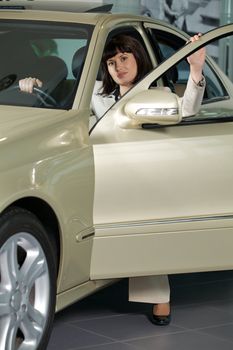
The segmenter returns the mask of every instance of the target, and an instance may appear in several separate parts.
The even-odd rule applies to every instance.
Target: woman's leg
[[[151,276],[133,277],[129,278],[129,301],[142,302],[154,304],[169,303],[170,299],[170,288],[168,279],[168,275],[160,275],[156,276]]]
[[[151,320],[154,324],[161,325],[166,325],[170,323],[170,289],[168,277],[167,275],[159,275],[157,276],[149,276],[137,277],[129,278],[129,301],[150,303],[154,305],[153,306]]]

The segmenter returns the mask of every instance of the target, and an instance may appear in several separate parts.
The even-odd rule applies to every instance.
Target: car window
[[[233,121],[233,66],[228,54],[232,50],[231,46],[233,42],[233,36],[231,37],[225,37],[215,41],[208,42],[206,48],[207,54],[210,50],[210,45],[218,48],[219,55],[213,59],[209,59],[205,66],[203,75],[205,76],[206,82],[206,87],[202,104],[198,113],[190,116],[184,117],[179,124],[174,124],[173,126],[198,124],[215,123],[224,123]],[[177,64],[172,66],[172,59],[170,67],[161,77],[160,75],[157,79],[164,79],[164,75],[168,76],[168,72],[175,69],[178,65]],[[143,127],[150,128],[157,128],[162,126],[156,124],[152,124],[150,125],[143,125]],[[157,81],[152,81],[150,87],[153,88]],[[179,63],[179,64],[184,63],[185,59]]]
[[[127,24],[127,25],[118,26],[110,31],[106,39],[106,44],[113,38],[119,35],[126,35],[131,37],[135,39],[139,42],[140,42],[144,49],[148,57],[148,60],[152,60],[151,59],[146,46],[143,38],[138,28]],[[103,76],[102,72],[101,65],[100,65],[96,78],[96,82],[93,93],[94,95],[99,94],[102,90],[102,76]],[[90,108],[92,111],[92,113],[90,118],[89,127],[91,131],[94,128],[100,117],[96,115],[96,113],[91,104]],[[104,108],[103,114],[107,111],[105,107]],[[100,106],[98,106],[98,107],[100,111]],[[153,63],[152,66],[153,68]]]
[[[92,31],[92,26],[80,24],[50,24],[46,22],[27,22],[7,21],[9,22],[0,21],[0,45],[1,49],[0,62],[0,104],[53,108],[61,108],[68,109],[72,104],[79,81],[81,73]],[[42,92],[38,91],[32,94],[23,93],[19,91],[18,84],[19,80],[29,76],[39,78],[43,83]],[[79,54],[81,47],[83,51]]]
[[[208,58],[205,65],[203,74],[206,80],[206,85],[203,102],[199,114],[184,118],[180,124],[215,122],[219,119],[221,121],[232,118],[233,103],[231,95],[233,94],[232,78],[230,82],[229,79],[216,63],[222,63],[218,60],[215,60]],[[170,68],[162,75],[160,75],[154,81],[153,76],[156,76],[157,69],[145,77],[146,83],[142,83],[143,89],[148,83],[148,88],[154,88],[157,86],[161,87],[160,81],[164,81],[164,86],[169,86],[171,90],[181,97],[183,96],[187,83],[189,75],[189,64],[186,58],[173,65],[172,64],[172,59]],[[178,45],[175,50],[175,44],[172,48],[172,43],[176,38],[175,34],[173,37],[163,33],[163,36],[157,36],[153,41],[151,40],[158,63],[161,63],[174,54],[186,44],[186,38],[179,38],[175,41]],[[139,91],[141,82],[139,82],[136,86],[132,88],[132,96]],[[96,124],[96,118],[91,125],[91,132]],[[210,45],[220,47],[220,44],[211,42]],[[154,125],[151,127],[161,127],[158,125]],[[116,32],[114,31],[110,33],[110,36]],[[207,45],[207,53],[208,51],[209,45]],[[160,65],[157,70],[160,71]],[[116,104],[121,103],[121,102],[116,102]],[[229,44],[227,44],[228,49]]]
[[[160,62],[165,60],[186,44],[186,40],[179,37],[171,33],[155,29],[151,29],[147,31],[150,33],[153,44],[155,48],[159,53]],[[189,75],[189,65],[187,60],[182,60],[168,72],[164,79],[172,90],[177,93],[181,97],[183,95],[185,88]],[[227,96],[227,92],[218,76],[214,71],[210,64],[207,62],[205,65],[203,73],[207,81],[205,94],[204,97],[204,102],[208,102],[210,100],[218,98],[222,98]],[[211,44],[211,48],[217,45]]]

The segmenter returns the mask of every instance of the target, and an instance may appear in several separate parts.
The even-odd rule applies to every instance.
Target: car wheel
[[[54,256],[54,250],[49,240],[45,230],[39,220],[31,213],[25,210],[18,208],[12,208],[0,216],[0,349],[11,350],[41,350],[46,348],[51,331],[54,315],[56,295],[56,262]]]

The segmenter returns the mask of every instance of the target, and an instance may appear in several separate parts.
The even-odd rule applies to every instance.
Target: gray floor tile
[[[223,324],[232,323],[233,321],[233,315],[230,314],[221,310],[218,310],[210,306],[202,304],[188,307],[178,307],[173,310],[172,321],[173,319],[173,325],[183,327],[189,329],[197,329],[205,327],[214,326]]]
[[[110,307],[106,307],[99,302],[100,303],[89,303],[86,299],[84,304],[83,302],[78,302],[74,304],[63,310],[56,315],[56,322],[72,322],[82,320],[86,320],[90,319],[106,317],[113,316],[118,314],[116,310],[115,310]]]
[[[233,346],[233,323],[231,324],[216,327],[206,328],[199,331],[202,333],[211,335],[220,339],[223,339],[232,342],[232,348]]]
[[[91,333],[81,329],[74,327],[75,326],[60,323],[57,325],[55,323],[51,338],[48,346],[47,350],[62,350],[77,349],[81,347],[94,346],[94,345],[103,344],[111,342],[111,339],[106,338],[106,337]]]
[[[232,316],[233,314],[233,300],[222,300],[224,301],[219,301],[211,302],[207,303],[207,305],[211,305],[212,307],[218,309],[216,310],[220,310],[231,314]]]
[[[115,342],[117,343],[112,343],[103,345],[99,345],[86,349],[87,350],[137,350],[137,349],[134,345],[122,343],[120,342]]]
[[[232,343],[215,338],[208,335],[205,335],[194,332],[186,332],[184,333],[169,334],[165,336],[161,336],[153,337],[132,341],[128,343],[137,347],[138,350],[153,350],[157,349],[162,350],[207,350],[232,350]]]
[[[145,315],[131,315],[128,314],[115,317],[110,317],[99,320],[80,321],[73,324],[78,327],[95,333],[99,335],[107,336],[114,340],[124,340],[149,336],[157,335],[162,334],[166,334],[182,330],[182,328],[170,325],[167,327],[158,327],[154,325],[149,321]]]

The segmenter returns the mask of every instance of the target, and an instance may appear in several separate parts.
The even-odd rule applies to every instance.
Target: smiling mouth
[[[120,72],[122,73],[118,73],[117,76],[120,80],[122,78],[128,73],[124,72]]]

